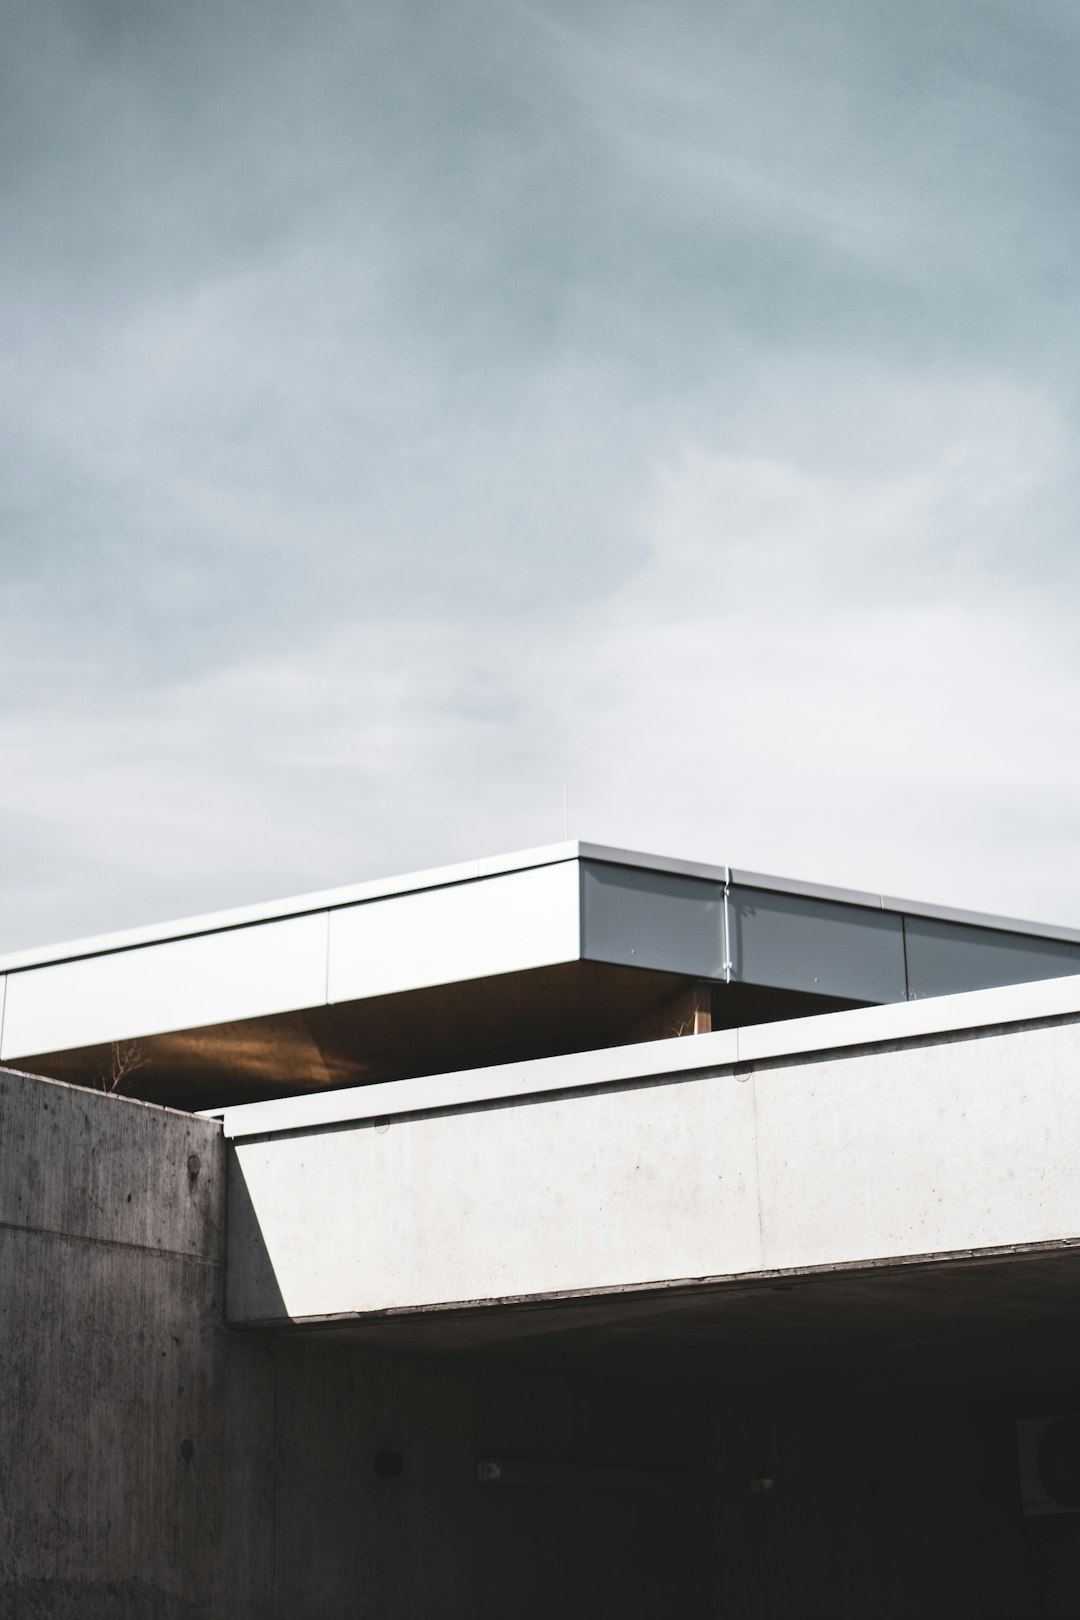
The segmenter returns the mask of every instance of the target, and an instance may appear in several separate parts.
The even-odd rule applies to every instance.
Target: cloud
[[[0,235],[0,937],[14,945],[561,837],[563,780],[579,835],[1076,921],[1073,858],[1077,460],[1074,152],[1079,118],[1065,69],[1077,30],[1069,7],[993,0],[974,27],[967,5],[828,0],[818,7],[455,2],[438,15],[341,5],[44,1],[15,8],[0,143],[14,158]]]
[[[643,552],[631,575],[600,604],[566,590],[562,611],[527,622],[410,614],[309,637],[308,644],[112,700],[104,716],[73,702],[0,722],[0,748],[10,764],[0,808],[25,819],[32,782],[39,821],[24,898],[9,878],[15,918],[66,912],[89,927],[289,891],[561,837],[561,782],[568,781],[574,834],[860,886],[1064,920],[1080,911],[1075,842],[1080,799],[1074,714],[1080,713],[1080,666],[1059,575],[1033,583],[1003,545],[1066,450],[1046,403],[1003,392],[987,410],[985,385],[975,385],[966,410],[935,405],[966,420],[965,432],[894,479],[826,477],[791,464],[688,447],[661,467],[638,517]],[[81,853],[82,893],[41,895],[50,849]]]
[[[1072,630],[1076,585],[1070,561],[1039,578],[1014,539],[1069,452],[1061,425],[1045,402],[1002,394],[991,411],[977,387],[964,433],[893,479],[827,477],[775,462],[690,450],[665,470],[650,520],[652,547],[648,566],[609,603],[574,682],[578,775],[602,787],[605,826],[637,841],[687,849],[752,867],[829,875],[835,881],[1007,910],[1033,906],[1060,921],[1080,913],[1080,885],[1074,882],[1080,780],[1075,739],[1080,663]]]

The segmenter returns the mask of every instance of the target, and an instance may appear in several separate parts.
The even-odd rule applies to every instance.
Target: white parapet
[[[231,1148],[227,1308],[234,1323],[270,1323],[618,1290],[1080,1240],[1080,980],[1068,979],[741,1030],[224,1111]]]

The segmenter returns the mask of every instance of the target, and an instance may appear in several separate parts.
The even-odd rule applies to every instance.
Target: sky
[[[0,0],[0,949],[12,949],[557,841],[573,837],[1080,927],[1080,8],[1066,0],[453,0]]]

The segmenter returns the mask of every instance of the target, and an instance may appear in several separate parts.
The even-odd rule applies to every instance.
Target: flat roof
[[[241,928],[425,890],[442,888],[489,877],[576,860],[587,860],[855,906],[1080,944],[1080,928],[1070,928],[749,871],[744,869],[634,851],[572,839],[552,845],[309,893],[304,895],[235,908],[0,955],[0,974]]]

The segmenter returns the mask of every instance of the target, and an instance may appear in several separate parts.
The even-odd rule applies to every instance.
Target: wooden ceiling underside
[[[19,1063],[29,1071],[77,1084],[109,1089],[175,1107],[196,1109],[489,1065],[691,1033],[700,986],[678,975],[578,961],[521,973],[434,986],[408,992],[143,1038],[137,1041],[36,1055]],[[765,1021],[837,1009],[851,1003],[742,985],[711,987],[713,1027]]]

